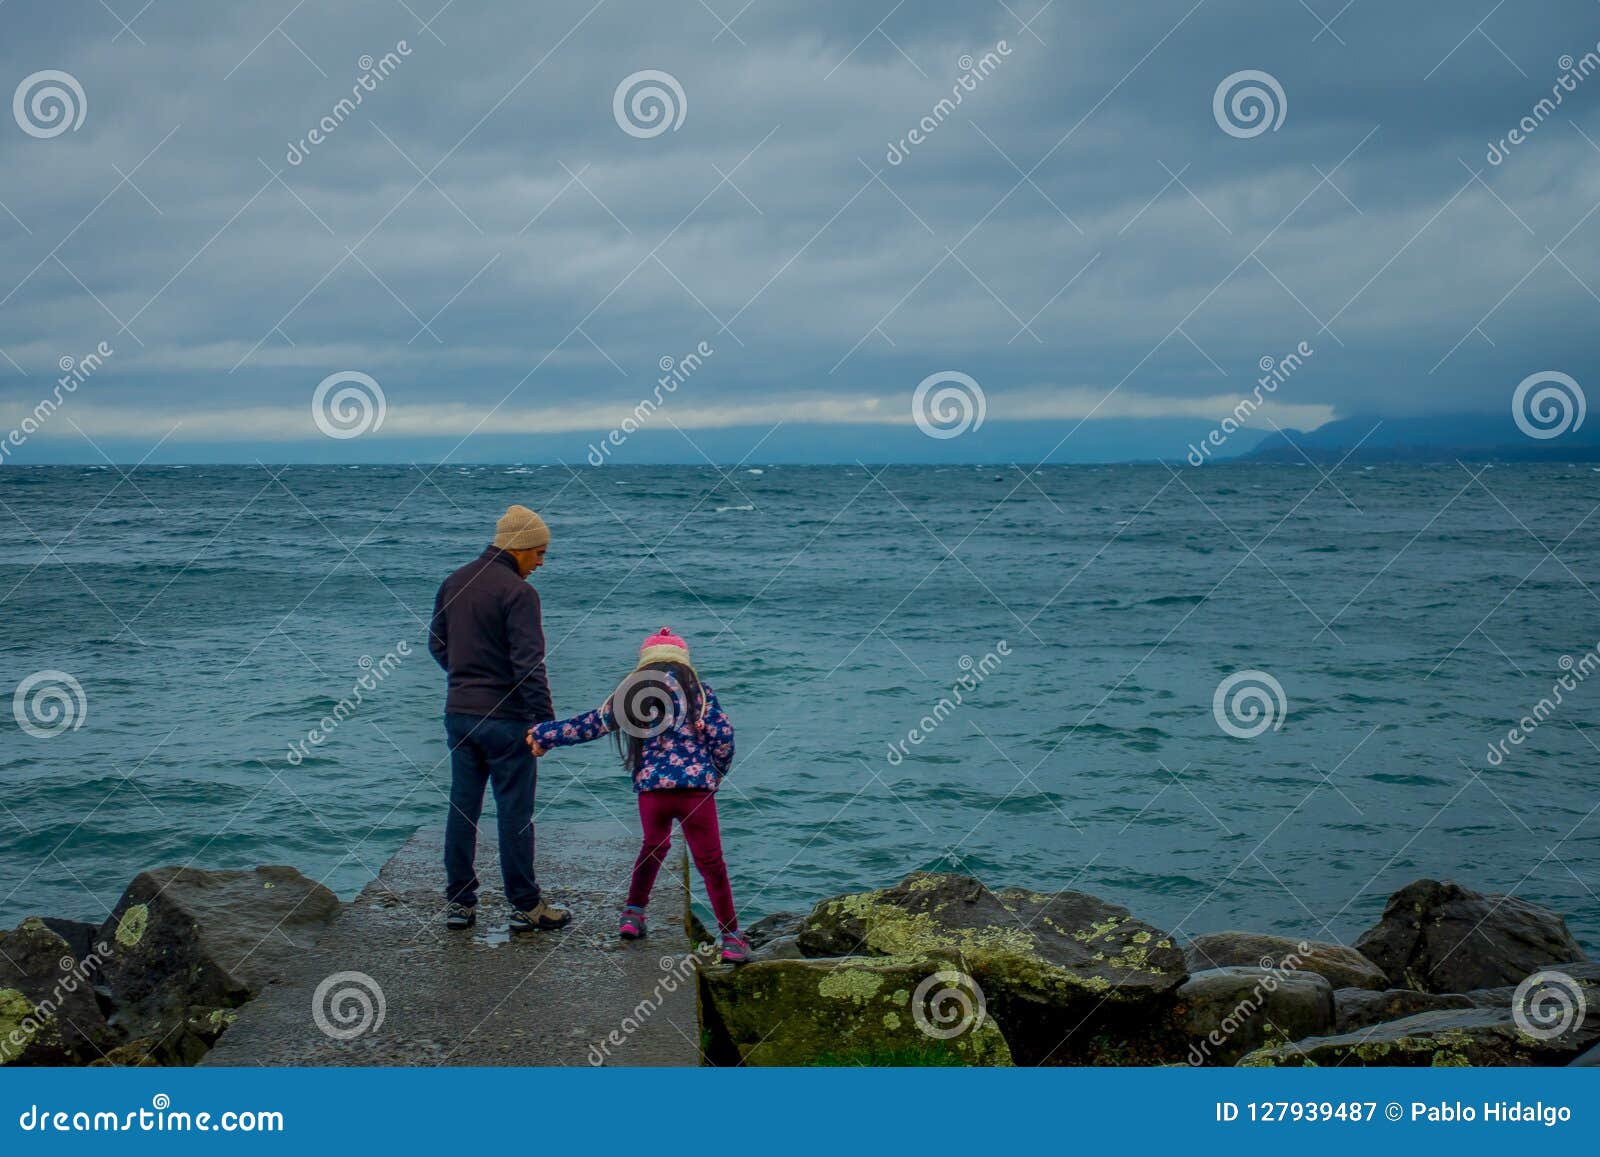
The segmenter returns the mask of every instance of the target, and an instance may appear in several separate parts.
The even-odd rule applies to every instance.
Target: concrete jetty
[[[237,1020],[201,1062],[207,1065],[497,1066],[502,1065],[699,1065],[700,1043],[691,946],[684,930],[683,851],[679,846],[663,868],[650,907],[650,935],[643,941],[624,943],[616,935],[616,922],[637,848],[637,834],[617,822],[539,824],[536,869],[552,900],[573,910],[573,924],[558,932],[510,936],[491,823],[481,831],[477,873],[486,886],[480,896],[477,928],[449,933],[442,924],[442,823],[418,830],[291,971],[239,1011]]]

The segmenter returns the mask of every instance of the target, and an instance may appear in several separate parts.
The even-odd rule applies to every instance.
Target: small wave
[[[1374,781],[1400,786],[1449,786],[1450,781],[1442,778],[1414,773],[1410,774],[1380,773],[1370,774],[1364,778]]]
[[[742,504],[740,505],[724,506],[716,507],[715,513],[721,513],[733,511],[753,511],[755,508],[753,504]]]

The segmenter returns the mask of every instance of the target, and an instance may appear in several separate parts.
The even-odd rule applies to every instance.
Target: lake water
[[[1600,640],[1600,474],[1587,467],[1443,465],[1341,469],[1327,481],[1312,467],[1060,467],[750,468],[380,467],[0,470],[0,692],[43,670],[70,673],[84,689],[81,726],[43,739],[0,712],[0,925],[34,912],[101,919],[138,869],[172,863],[219,867],[288,862],[350,897],[419,824],[442,822],[448,771],[441,727],[442,676],[426,653],[426,619],[438,580],[485,545],[495,516],[513,500],[544,512],[556,538],[539,574],[558,712],[592,708],[628,668],[639,638],[665,623],[684,636],[738,728],[739,760],[720,800],[727,854],[744,920],[927,867],[956,867],[992,883],[1094,891],[1185,935],[1236,927],[1351,939],[1374,919],[1388,893],[1417,876],[1447,877],[1555,907],[1592,951],[1600,946],[1600,677],[1582,683],[1495,767],[1486,753]],[[632,793],[607,743],[541,762],[540,825],[632,815]],[[1219,682],[1247,670],[1268,673],[1284,690],[1277,726],[1245,739],[1223,729],[1212,707]],[[401,661],[298,766],[287,754],[388,653]],[[937,707],[966,673],[960,705]]]

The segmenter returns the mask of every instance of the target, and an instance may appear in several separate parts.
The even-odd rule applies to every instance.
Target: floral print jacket
[[[634,773],[633,785],[636,792],[679,789],[716,790],[731,768],[735,748],[733,726],[722,710],[709,683],[700,683],[706,705],[700,719],[688,718],[673,728],[643,741],[639,769]],[[532,738],[540,747],[548,749],[590,742],[618,729],[610,698],[601,707],[568,719],[537,724],[532,730]]]

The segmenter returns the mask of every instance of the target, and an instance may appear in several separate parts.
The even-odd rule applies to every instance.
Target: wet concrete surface
[[[478,926],[467,932],[449,932],[443,925],[442,823],[415,833],[288,975],[247,1005],[202,1063],[209,1065],[696,1065],[700,1063],[693,957],[684,929],[683,851],[676,847],[660,875],[649,909],[650,935],[643,941],[623,943],[615,931],[639,837],[620,823],[539,826],[536,870],[550,900],[573,911],[573,923],[561,931],[511,935],[499,877],[492,824],[480,832]]]

